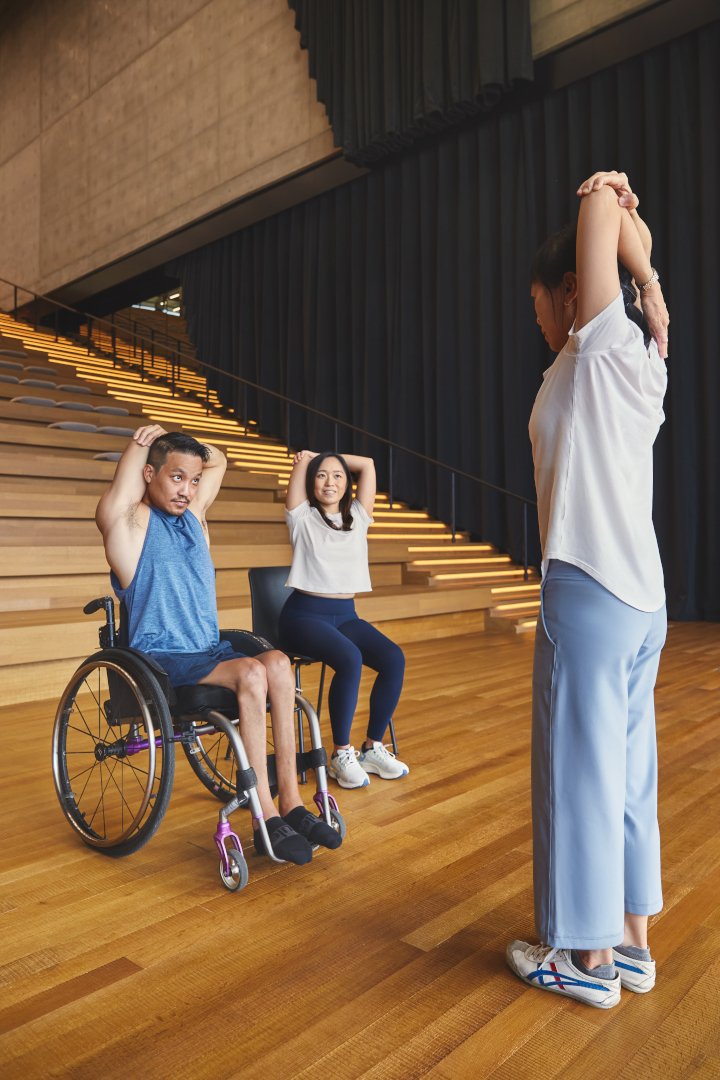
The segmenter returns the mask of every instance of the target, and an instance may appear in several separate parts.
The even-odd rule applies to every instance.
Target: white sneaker
[[[368,775],[358,764],[357,753],[352,746],[347,748],[338,750],[336,755],[331,756],[327,765],[328,774],[335,779],[341,787],[349,789],[367,786],[370,781]]]
[[[619,974],[622,987],[636,993],[646,993],[654,988],[656,979],[656,961],[645,961],[632,958],[613,949],[613,959]]]
[[[617,972],[612,980],[597,979],[582,972],[572,964],[569,949],[554,948],[544,945],[531,946],[527,942],[515,940],[508,945],[506,951],[506,961],[513,972],[529,985],[534,986],[570,997],[597,1008],[609,1009],[620,1002],[621,978]]]
[[[368,750],[361,749],[359,756],[359,763],[365,772],[375,774],[384,779],[397,779],[409,773],[409,767],[398,759],[390,752],[385,747],[380,741],[374,741],[372,747]]]

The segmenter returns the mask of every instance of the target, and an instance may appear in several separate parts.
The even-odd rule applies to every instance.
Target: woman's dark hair
[[[348,531],[352,529],[353,519],[350,509],[353,499],[352,477],[347,464],[341,455],[330,451],[326,451],[319,454],[310,461],[306,474],[306,492],[308,500],[311,506],[316,508],[324,521],[329,527],[338,531]],[[338,526],[327,517],[322,507],[317,501],[314,490],[317,473],[324,462],[329,458],[334,458],[339,462],[345,474],[347,482],[346,489],[339,503],[339,510],[342,516],[342,526]]]
[[[549,236],[538,249],[533,260],[531,274],[531,283],[538,283],[551,291],[561,284],[566,272],[576,273],[576,241],[577,227],[575,223],[568,223],[559,230]],[[636,306],[637,292],[630,273],[622,264],[617,263],[626,316],[642,330],[647,348],[651,340],[643,314]]]
[[[148,463],[157,471],[163,466],[169,453],[176,451],[181,453],[199,457],[203,463],[208,461],[210,453],[207,447],[185,433],[177,432],[170,432],[155,439],[151,445],[148,455]]]
[[[532,283],[539,283],[550,291],[560,285],[566,272],[576,272],[576,224],[570,223],[549,236],[537,250],[532,263],[531,276]]]

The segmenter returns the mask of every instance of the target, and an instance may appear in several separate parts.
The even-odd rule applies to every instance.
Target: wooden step
[[[0,575],[3,579],[3,589],[12,583],[11,578],[38,576],[42,582],[45,577],[80,575],[84,572],[105,575],[109,573],[100,537],[93,524],[85,543],[46,545],[19,545],[6,547],[6,557],[0,561]],[[280,543],[243,543],[238,540],[224,544],[213,542],[212,549],[213,561],[218,571],[229,569],[245,569],[255,566],[290,565],[292,551],[285,528]],[[93,596],[83,594],[77,598],[84,603]]]
[[[70,432],[47,428],[48,417],[103,423],[103,415],[11,406],[12,388],[0,396],[0,488],[4,504],[0,524],[6,551],[0,570],[4,588],[0,602],[0,700],[55,699],[77,664],[97,647],[98,616],[86,618],[80,608],[91,598],[109,593],[109,575],[93,518],[98,497],[114,474],[115,464],[95,461],[91,455],[102,450],[123,451],[128,438]],[[131,427],[144,420],[187,432],[221,447],[228,455],[229,466],[220,495],[210,513],[220,625],[249,628],[251,624],[247,570],[251,566],[290,565],[291,552],[283,509],[284,493],[292,463],[287,447],[228,416],[205,406],[217,400],[196,374],[179,372],[177,382],[192,391],[172,397],[162,378],[112,365],[106,357],[18,326],[10,337],[46,354],[62,375],[54,381],[76,381],[92,388],[91,400],[114,400],[131,410],[133,417],[108,418],[107,425]],[[481,632],[489,625],[520,625],[521,619],[510,620],[499,614],[509,603],[526,601],[536,588],[506,556],[486,544],[471,543],[462,532],[453,537],[447,525],[380,495],[368,540],[374,592],[357,598],[358,612],[401,643]],[[155,373],[169,370],[159,357]],[[0,331],[7,328],[7,320],[0,316]],[[492,621],[487,612],[498,609]]]
[[[102,386],[92,387],[93,392],[89,394],[81,392],[77,394],[70,390],[61,390],[57,387],[51,388],[29,386],[19,382],[11,384],[0,382],[0,401],[8,405],[13,398],[20,396],[42,397],[51,398],[57,401],[75,401],[95,406],[114,406],[127,408],[129,413],[137,417],[142,417],[142,411],[133,403],[116,401]],[[61,374],[57,373],[53,378],[64,385],[72,382],[68,376],[63,379]],[[42,376],[29,374],[25,376],[18,373],[19,377],[35,378],[42,379]],[[81,388],[87,388],[85,383],[75,380]],[[48,381],[53,381],[52,377],[48,376]]]
[[[90,573],[84,568],[79,574],[65,573],[52,576],[23,576],[5,577],[0,595],[0,613],[68,609],[76,605],[79,597],[85,598],[84,603],[97,596],[111,594],[109,569],[102,565],[96,573]],[[246,600],[249,595],[248,567],[233,567],[226,569],[218,569],[216,575],[216,590],[219,600],[230,598],[242,598]],[[374,587],[401,586],[401,567],[395,564],[383,564],[373,568],[371,575]],[[256,551],[252,566],[263,565],[260,555]]]
[[[527,633],[535,631],[538,616],[540,609],[540,583],[536,582],[514,597],[506,592],[494,597],[488,612],[487,628],[496,632]]]
[[[57,453],[55,449],[44,447],[34,447],[30,450],[22,445],[12,445],[6,443],[0,456],[0,477],[33,478],[51,482],[53,488],[59,479],[97,482],[105,489],[112,479],[116,468],[116,462],[100,461],[90,457],[78,457]],[[223,483],[219,497],[234,496],[234,492],[251,491],[256,492],[255,498],[265,498],[265,493],[276,502],[284,497],[282,489],[268,476],[261,476],[238,469],[228,469],[223,479]],[[16,436],[17,428],[13,427],[8,434]]]
[[[86,617],[79,607],[0,613],[0,702],[5,705],[14,699],[6,695],[19,691],[17,681],[2,669],[10,669],[14,672],[42,661],[51,663],[80,660],[95,650],[97,641],[97,630],[102,621],[97,616]],[[462,596],[455,590],[427,590],[410,587],[382,586],[373,593],[357,597],[357,608],[359,616],[378,624],[399,620],[424,618],[429,616],[483,612],[475,590],[467,590]],[[252,624],[249,600],[239,601],[234,597],[219,599],[219,620],[222,627],[249,628]],[[23,696],[21,700],[33,700],[33,696]],[[471,620],[473,626],[478,626],[478,620]]]
[[[26,493],[7,490],[0,501],[0,518],[43,519],[79,519],[94,521],[98,498],[93,494],[78,494],[69,499],[64,493],[47,493],[40,500],[35,492]],[[248,498],[231,500],[227,498],[215,501],[207,513],[208,522],[255,522],[266,523],[285,522],[283,506],[279,503]]]

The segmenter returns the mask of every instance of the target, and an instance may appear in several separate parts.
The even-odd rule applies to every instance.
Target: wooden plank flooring
[[[193,777],[180,753],[171,807],[156,837],[138,854],[121,860],[105,859],[77,842],[55,802],[49,748],[54,702],[0,709],[6,744],[2,757],[3,835],[0,859],[0,1074],[6,1080],[59,1077],[77,1080],[221,1078],[435,1080],[620,1077],[634,1080],[720,1077],[720,722],[720,625],[676,624],[670,630],[657,694],[661,773],[660,801],[666,906],[651,932],[659,970],[657,989],[645,997],[625,993],[621,1005],[607,1014],[524,987],[504,966],[503,949],[509,937],[533,937],[529,803],[530,674],[533,640],[485,634],[409,644],[407,688],[397,717],[403,755],[413,767],[409,778],[337,795],[350,832],[340,851],[318,853],[309,867],[276,866],[249,853],[249,888],[232,895],[220,885],[212,840],[217,805]],[[246,811],[233,818],[244,844],[250,828]],[[317,670],[305,676],[311,690]]]

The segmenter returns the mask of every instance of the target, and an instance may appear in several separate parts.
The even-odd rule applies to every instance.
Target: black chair
[[[292,591],[287,588],[285,584],[290,572],[290,566],[252,567],[248,572],[250,587],[253,633],[265,639],[287,654],[295,670],[296,690],[301,693],[301,668],[319,661],[314,658],[294,653],[283,648],[279,631],[279,620],[281,612]],[[319,719],[324,689],[326,665],[323,661],[321,669],[320,682],[315,712]],[[298,730],[299,752],[304,752],[302,718],[297,716]],[[304,772],[301,777],[303,784],[306,780]]]

